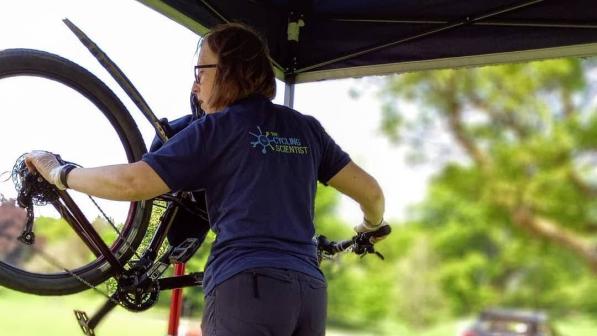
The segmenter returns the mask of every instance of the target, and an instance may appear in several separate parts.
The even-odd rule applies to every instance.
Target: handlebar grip
[[[391,233],[391,226],[389,225],[385,225],[381,227],[378,230],[370,232],[369,237],[379,237],[387,235],[390,233]]]
[[[385,225],[374,231],[359,233],[356,240],[358,244],[370,244],[371,242],[370,238],[374,238],[381,237],[388,235],[391,231],[391,227],[389,225]]]
[[[332,255],[336,253],[344,251],[354,245],[356,247],[367,245],[371,245],[370,238],[375,237],[381,237],[387,235],[391,232],[391,227],[388,225],[384,225],[375,231],[360,233],[351,239],[337,242],[329,241],[325,236],[321,235],[317,236],[317,245],[319,250],[322,250]]]

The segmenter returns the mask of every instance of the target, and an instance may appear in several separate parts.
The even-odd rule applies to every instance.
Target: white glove
[[[47,181],[51,184],[55,185],[59,190],[65,190],[66,188],[61,182],[60,177],[60,173],[63,167],[58,161],[55,155],[46,151],[35,150],[33,151],[25,157],[25,163],[30,172],[36,171]]]
[[[384,226],[389,226],[389,223],[388,223],[383,219],[376,225],[371,224],[370,222],[365,219],[363,219],[363,221],[358,225],[354,227],[354,230],[359,233],[368,232],[370,232],[378,230]],[[369,239],[371,243],[375,244],[376,243],[386,238],[389,234],[388,232],[388,234],[378,237],[372,237]]]

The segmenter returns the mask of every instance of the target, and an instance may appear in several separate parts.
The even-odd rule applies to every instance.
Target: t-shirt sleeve
[[[318,121],[316,122],[320,131],[321,141],[321,153],[322,155],[318,171],[318,180],[325,185],[334,176],[351,161],[350,156],[345,152],[341,148],[324,129]]]
[[[168,142],[155,152],[146,153],[142,158],[143,161],[150,165],[168,186],[173,191],[192,191],[206,188],[207,174],[209,163],[209,154],[206,150],[212,129],[210,120],[202,119],[194,122],[171,138]]]

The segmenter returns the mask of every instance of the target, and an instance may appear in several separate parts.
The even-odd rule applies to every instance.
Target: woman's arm
[[[66,183],[69,188],[94,196],[112,200],[129,201],[146,200],[170,191],[170,189],[155,171],[144,161],[139,161],[134,163],[99,167],[95,168],[73,168],[66,177]],[[54,154],[42,151],[34,151],[26,157],[25,162],[30,170],[39,172],[48,182],[55,185],[60,189],[66,189],[60,175],[65,167],[60,165]]]
[[[169,187],[151,167],[143,161],[139,161],[134,163],[117,165],[105,166],[94,168],[75,168],[67,175],[67,184],[69,188],[94,196],[107,199],[125,201],[133,201],[150,199],[170,191]]]
[[[357,165],[351,161],[327,182],[328,184],[344,194],[350,197],[359,204],[363,212],[365,221],[372,226],[376,226],[382,223],[385,207],[385,201],[383,192],[376,180]]]

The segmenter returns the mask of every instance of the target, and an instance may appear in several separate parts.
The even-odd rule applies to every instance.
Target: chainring
[[[143,284],[139,284],[138,279],[141,274],[145,273],[142,269],[133,267],[124,272],[117,281],[116,291],[117,295],[117,299],[122,306],[131,311],[138,312],[146,310],[153,306],[158,300],[160,291],[158,282],[147,279]],[[130,266],[133,263],[129,263]]]
[[[149,286],[133,288],[129,290],[119,289],[118,292],[118,300],[122,306],[131,311],[138,312],[146,310],[153,306],[157,301],[159,297],[159,286],[157,281],[152,281]]]

